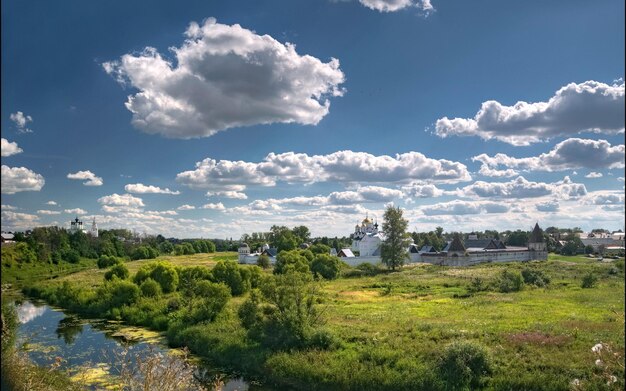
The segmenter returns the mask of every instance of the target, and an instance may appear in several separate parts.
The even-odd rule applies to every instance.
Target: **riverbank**
[[[618,381],[609,385],[611,389],[620,389],[623,385],[624,319],[624,278],[623,261],[606,263],[582,257],[551,256],[547,262],[492,264],[461,268],[421,265],[405,268],[398,272],[373,275],[347,270],[342,278],[322,282],[320,310],[325,321],[324,327],[336,340],[330,347],[280,350],[269,349],[251,339],[239,319],[238,313],[248,294],[232,298],[212,321],[179,329],[168,328],[168,341],[175,345],[185,345],[214,364],[278,386],[302,389],[358,390],[399,389],[436,389],[441,386],[441,363],[450,347],[458,342],[467,342],[482,347],[489,355],[489,372],[479,389],[498,389],[569,390],[574,380],[589,387],[604,387],[613,375]],[[504,270],[521,272],[526,269],[535,270],[550,280],[542,286],[526,283],[519,291],[501,292],[497,286]],[[595,363],[598,357],[590,348],[601,343],[620,355],[610,373],[599,372]],[[67,281],[76,286],[94,287],[100,284],[91,271],[78,273],[44,285],[51,286]],[[153,304],[166,310],[168,301],[176,297],[176,293],[165,295]],[[591,273],[597,281],[589,288],[582,288],[582,279]],[[207,258],[203,261],[209,269],[213,261]],[[131,267],[139,269],[144,261],[139,261]]]

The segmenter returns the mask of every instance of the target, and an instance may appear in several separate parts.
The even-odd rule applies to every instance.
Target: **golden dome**
[[[367,216],[366,219],[363,220],[362,224],[364,225],[368,225],[373,223],[372,220],[370,220]]]

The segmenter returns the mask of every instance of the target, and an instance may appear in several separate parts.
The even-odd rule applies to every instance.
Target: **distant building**
[[[342,249],[338,252],[337,256],[343,258],[354,258],[355,256],[351,250],[352,249],[345,248],[347,249]]]
[[[14,243],[15,242],[14,238],[14,234],[10,232],[2,232],[0,235],[0,241],[3,245],[6,244]]]
[[[358,252],[360,257],[380,256],[381,246],[384,239],[383,233],[378,230],[378,224],[374,222],[366,216],[362,223],[355,226],[355,231],[352,235],[352,244],[351,248],[352,252]]]
[[[268,244],[265,244],[255,252],[251,252],[249,245],[246,243],[242,243],[238,249],[238,262],[244,264],[256,264],[259,256],[263,254],[268,256],[272,265],[276,262],[276,257],[278,252],[276,248],[270,248]]]
[[[76,217],[73,221],[70,222],[70,226],[69,231],[70,235],[80,231],[86,234],[90,234],[93,237],[97,238],[98,236],[98,229],[95,217],[93,219],[92,226],[90,230],[89,231],[85,228],[84,227],[83,222]]]

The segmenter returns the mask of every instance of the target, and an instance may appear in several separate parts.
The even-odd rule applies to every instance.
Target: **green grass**
[[[52,279],[59,279],[70,274],[85,270],[90,270],[96,267],[96,260],[85,258],[81,258],[79,263],[74,264],[62,261],[58,264],[49,264],[36,262],[28,264],[22,264],[16,263],[8,267],[2,263],[1,274],[1,278],[2,284],[11,284],[17,287],[27,284],[31,284],[36,281]]]
[[[327,350],[310,349],[281,352],[269,351],[248,340],[236,314],[245,297],[232,298],[215,322],[192,327],[188,334],[193,336],[190,348],[216,365],[231,369],[282,387],[290,386],[299,389],[436,389],[438,379],[436,368],[438,358],[450,343],[461,340],[478,343],[490,351],[494,364],[493,373],[484,388],[496,390],[526,389],[539,390],[570,390],[573,379],[580,379],[585,389],[621,389],[624,385],[624,271],[613,262],[602,262],[584,257],[551,256],[543,262],[484,264],[471,267],[409,266],[396,272],[367,277],[344,278],[321,282],[324,328],[342,341],[339,347]],[[493,288],[472,294],[467,290],[473,279],[479,278],[487,285],[494,283],[504,269],[535,268],[550,277],[551,283],[544,289],[526,285],[520,292],[500,293]],[[600,342],[607,344],[620,355],[609,371],[619,379],[613,388],[606,386],[606,375],[594,363],[597,358],[590,348]],[[214,265],[218,259],[236,259],[235,252],[164,258],[179,266]],[[92,286],[102,284],[104,272],[97,269],[73,274],[59,279]],[[582,277],[589,273],[599,277],[597,286],[590,289],[581,288]],[[147,260],[126,263],[132,274]]]

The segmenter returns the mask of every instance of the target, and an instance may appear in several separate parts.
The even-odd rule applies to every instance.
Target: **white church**
[[[384,239],[383,232],[378,230],[378,223],[373,221],[368,216],[361,222],[363,223],[355,225],[355,231],[352,237],[352,243],[351,250],[354,252],[358,251],[360,257],[379,257],[381,253],[381,246]]]
[[[71,221],[70,223],[69,234],[73,234],[79,231],[84,233],[86,234],[90,234],[92,237],[97,238],[98,236],[98,228],[97,226],[95,216],[93,219],[91,228],[89,231],[83,226],[83,222],[76,217],[75,220]]]

